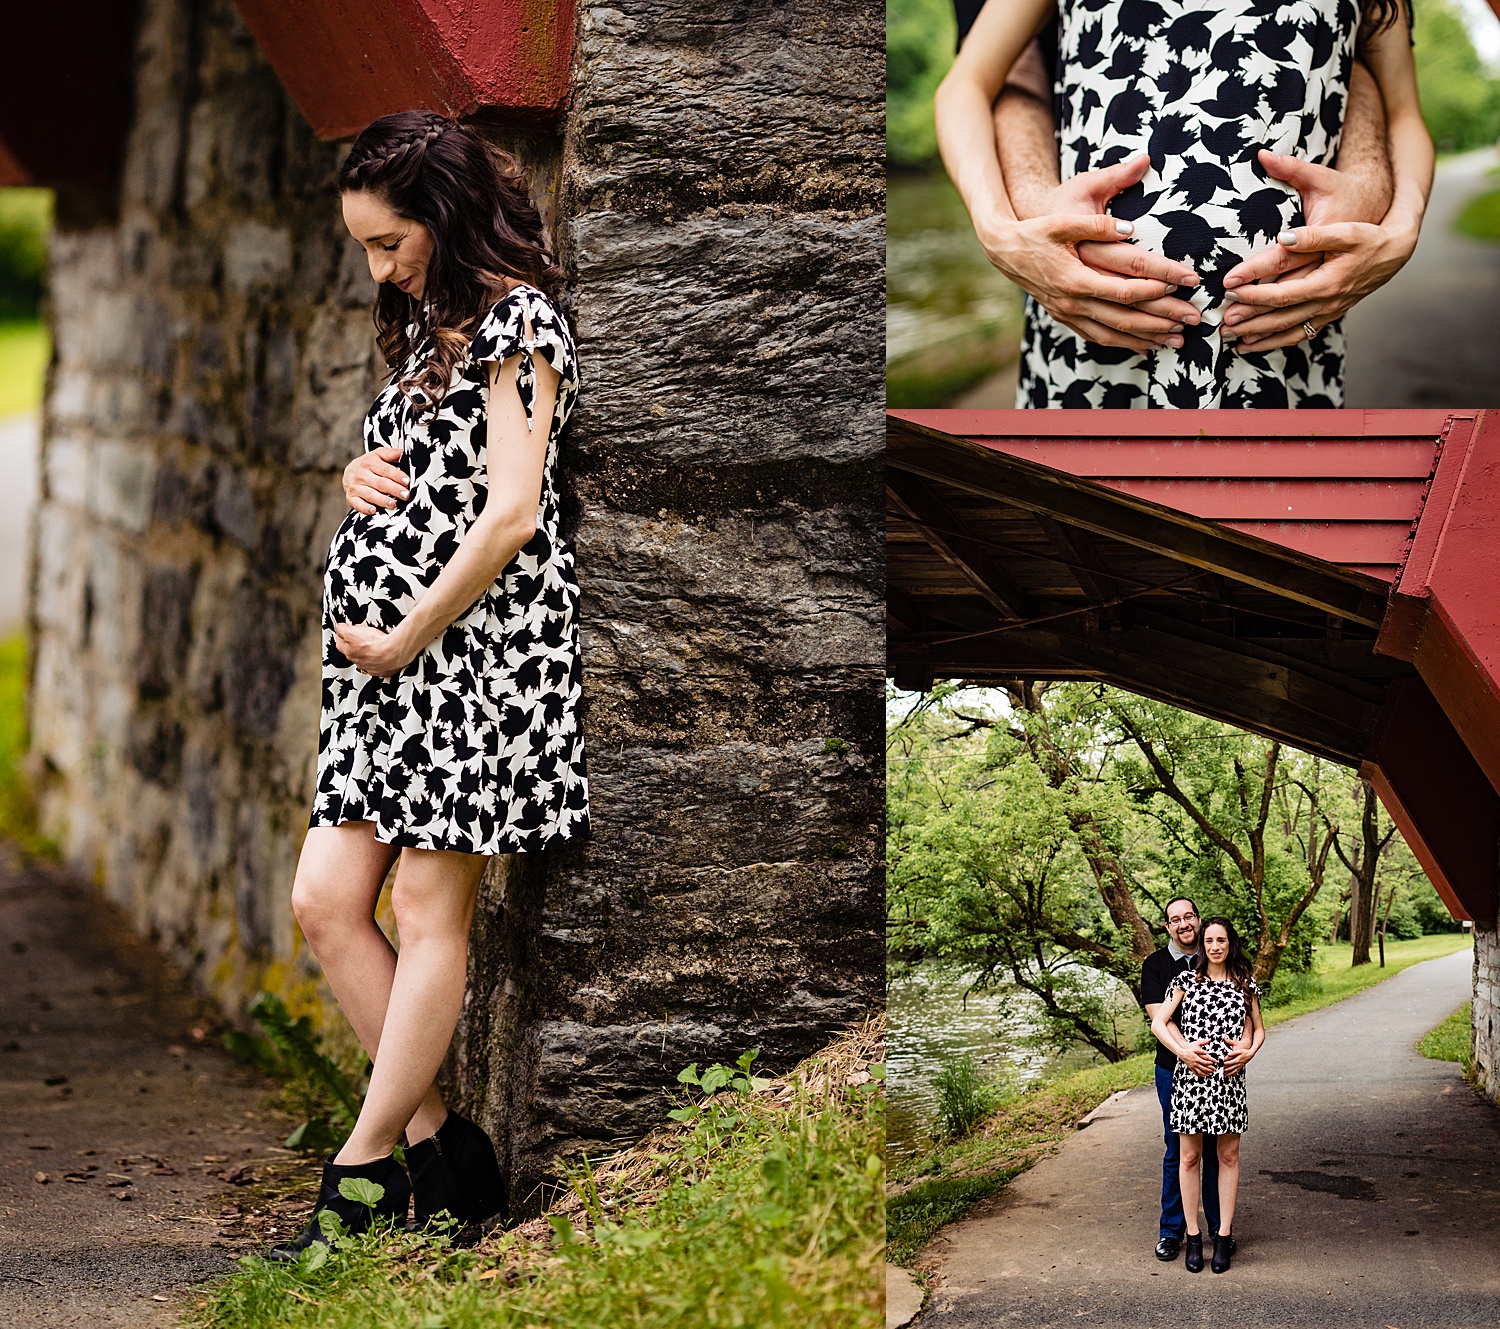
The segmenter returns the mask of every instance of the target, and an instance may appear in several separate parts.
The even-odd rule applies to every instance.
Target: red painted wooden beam
[[[568,94],[577,0],[345,0],[236,0],[237,8],[267,59],[317,134],[324,139],[348,138],[380,114],[421,107],[452,116],[468,116],[486,107],[529,119],[558,114]]]
[[[1392,683],[1368,757],[1361,768],[1454,917],[1493,927],[1497,912],[1497,854],[1500,850],[1500,796],[1476,761],[1464,736],[1454,726],[1422,678],[1405,678]]]
[[[1394,581],[1419,512],[1449,412],[1377,410],[1323,411],[909,411],[890,414],[1011,454],[1388,581]]]
[[[1500,791],[1500,565],[1500,412],[1480,412],[1454,418],[1443,442],[1437,469],[1376,646],[1383,653],[1413,662],[1493,785]]]

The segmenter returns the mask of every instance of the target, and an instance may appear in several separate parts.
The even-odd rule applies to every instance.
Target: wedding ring
[[[1316,330],[1309,321],[1303,321],[1302,327],[1306,334],[1309,342],[1317,335]]]

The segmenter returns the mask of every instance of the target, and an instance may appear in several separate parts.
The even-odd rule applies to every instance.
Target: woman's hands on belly
[[[416,657],[417,651],[411,647],[408,637],[404,634],[356,624],[336,623],[333,628],[336,646],[360,672],[381,677],[388,677],[399,672]]]
[[[361,454],[350,462],[343,473],[343,486],[347,503],[356,511],[369,515],[380,509],[394,508],[397,501],[408,498],[409,478],[397,465],[404,453],[398,446],[385,446]]]
[[[1267,173],[1292,185],[1301,194],[1306,225],[1284,233],[1275,244],[1258,251],[1226,274],[1225,283],[1236,299],[1224,316],[1225,339],[1236,338],[1243,349],[1260,352],[1308,340],[1304,322],[1320,331],[1390,279],[1412,255],[1417,237],[1416,229],[1380,225],[1390,200],[1360,177],[1298,159],[1262,151],[1259,158]]]

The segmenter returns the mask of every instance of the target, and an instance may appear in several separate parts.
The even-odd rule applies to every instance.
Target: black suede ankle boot
[[[321,1182],[312,1218],[295,1239],[272,1248],[267,1258],[277,1261],[296,1260],[304,1249],[316,1242],[328,1243],[318,1220],[320,1211],[328,1210],[336,1214],[350,1231],[356,1233],[368,1230],[373,1218],[387,1218],[398,1224],[404,1223],[411,1194],[411,1184],[404,1169],[390,1156],[359,1165],[340,1165],[329,1155],[324,1162]],[[339,1183],[346,1179],[363,1179],[379,1185],[384,1193],[373,1206],[345,1198],[340,1192]]]
[[[494,1146],[486,1132],[474,1123],[451,1110],[435,1135],[406,1147],[405,1155],[411,1178],[413,1199],[412,1229],[419,1230],[443,1212],[465,1229],[477,1229],[477,1225],[498,1215],[503,1219],[508,1209],[507,1185],[496,1158]]]
[[[1201,1234],[1189,1234],[1185,1241],[1186,1254],[1185,1259],[1185,1266],[1188,1272],[1194,1273],[1201,1272],[1204,1266],[1203,1249],[1203,1239]]]

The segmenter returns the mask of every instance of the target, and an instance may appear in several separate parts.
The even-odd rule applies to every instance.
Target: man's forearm
[[[1017,216],[1023,219],[1045,215],[1051,193],[1061,183],[1050,80],[1038,41],[1033,40],[1012,70],[994,107],[994,128],[998,154],[1010,202]]]
[[[1387,120],[1384,103],[1375,79],[1364,63],[1356,59],[1351,68],[1345,119],[1334,168],[1359,185],[1359,215],[1344,219],[1377,222],[1389,211],[1394,192]]]

